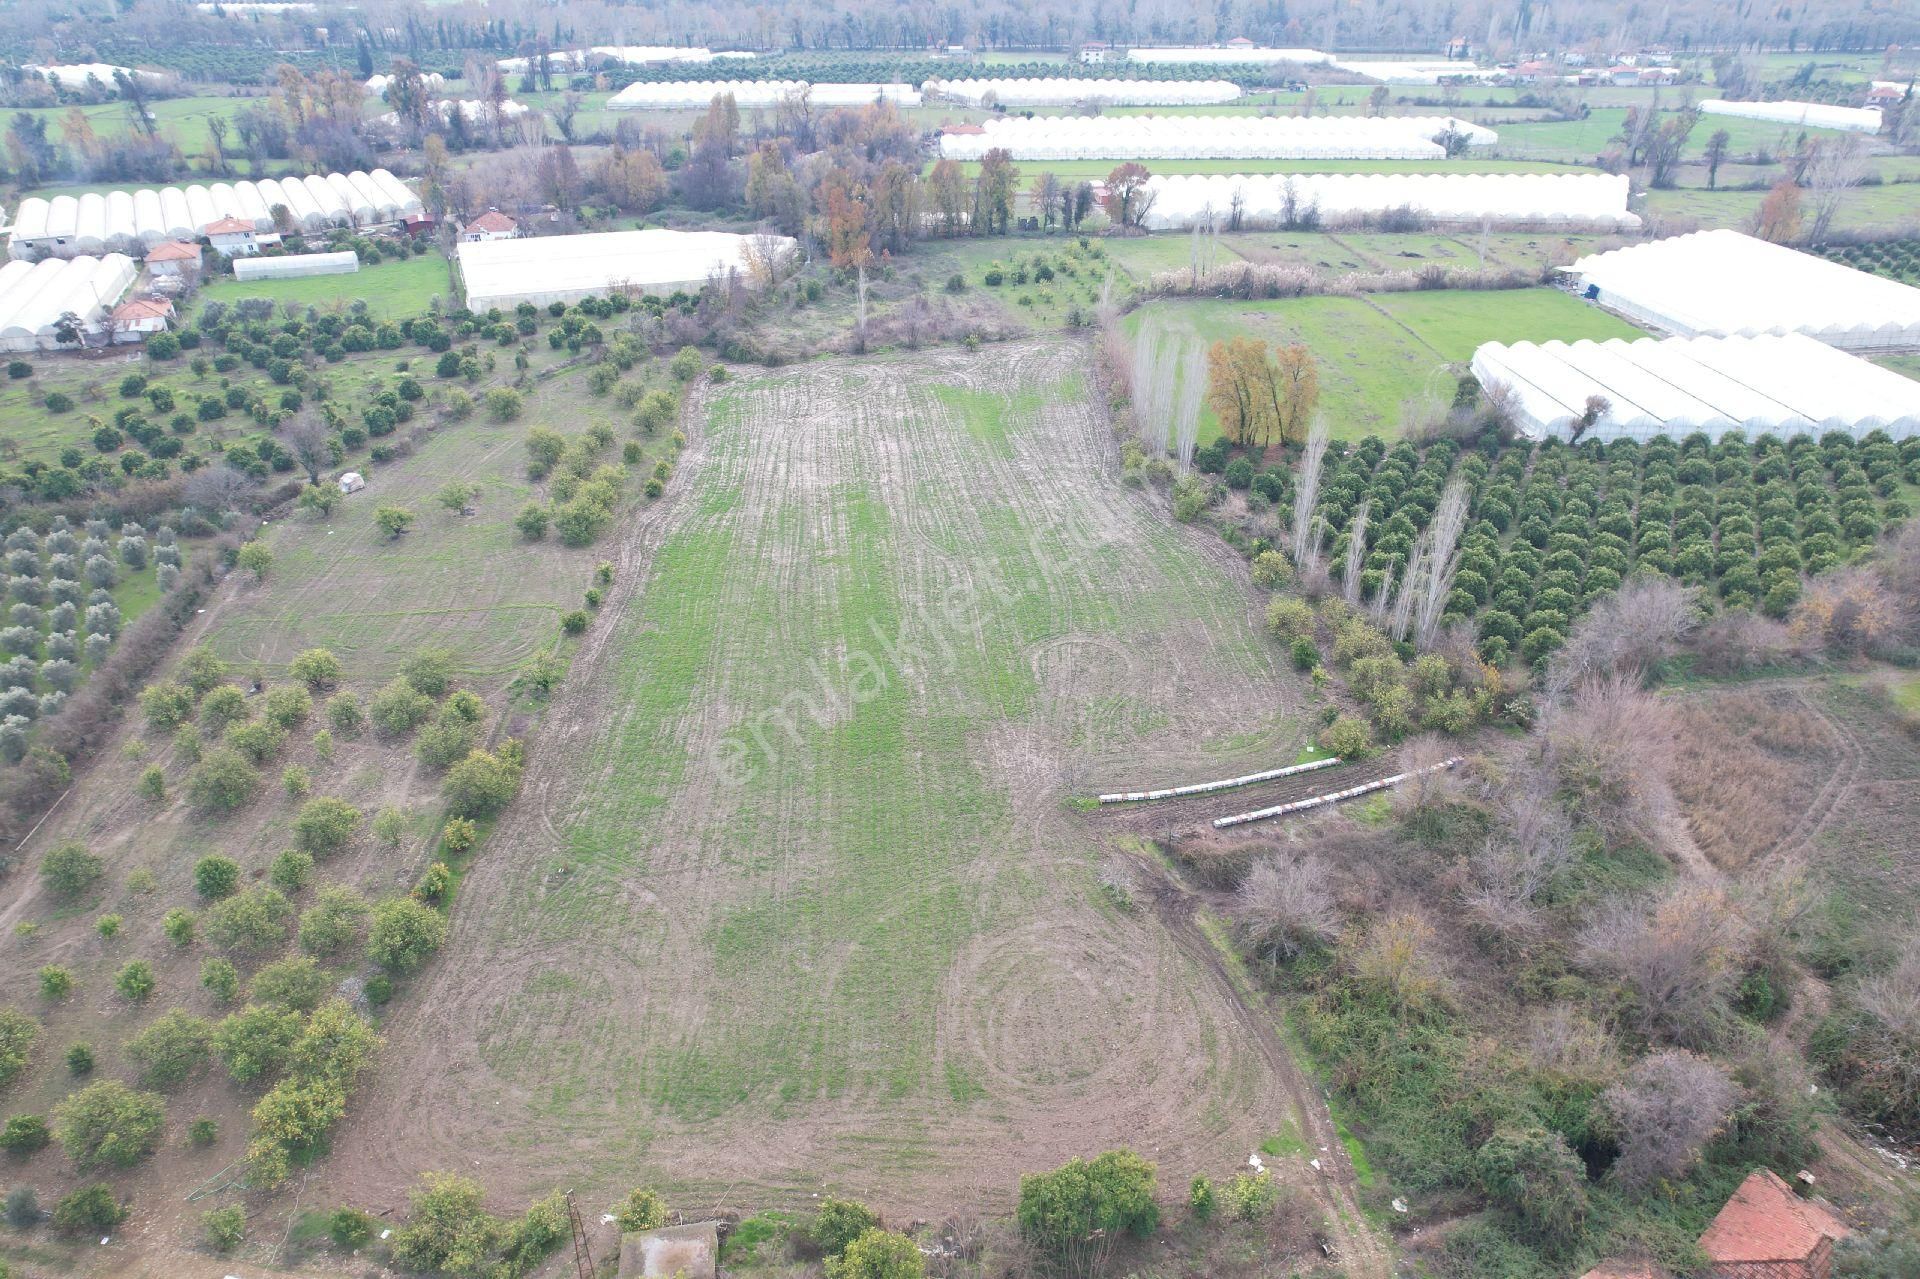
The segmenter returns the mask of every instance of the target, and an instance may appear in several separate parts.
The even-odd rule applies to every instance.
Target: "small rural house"
[[[1079,60],[1084,64],[1099,64],[1104,63],[1109,59],[1110,47],[1104,43],[1096,41],[1088,41],[1082,45],[1079,55]]]
[[[170,327],[175,315],[175,308],[172,302],[163,298],[134,298],[123,302],[110,313],[110,326],[111,340],[117,343],[137,342],[152,334],[165,331]]]
[[[366,483],[361,473],[350,471],[341,475],[338,482],[340,491],[344,494],[351,494],[364,488]]]
[[[147,251],[144,261],[151,275],[157,277],[189,278],[197,275],[201,265],[201,256],[199,248],[192,244],[174,240],[165,240]]]
[[[462,229],[459,237],[462,242],[474,243],[516,238],[519,233],[519,221],[508,215],[491,209],[467,223]]]
[[[1830,1279],[1835,1243],[1852,1232],[1826,1205],[1798,1196],[1788,1184],[1768,1169],[1757,1169],[1739,1187],[1701,1237],[1700,1244],[1710,1261],[1706,1273],[1714,1279]]]
[[[251,220],[229,216],[208,224],[204,230],[211,246],[220,254],[228,258],[259,254],[265,246],[279,243],[281,238],[277,232],[259,232]]]

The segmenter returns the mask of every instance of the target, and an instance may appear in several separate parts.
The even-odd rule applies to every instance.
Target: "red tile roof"
[[[198,261],[201,252],[195,246],[178,241],[163,241],[148,251],[145,258],[146,262],[177,261]]]
[[[466,230],[492,233],[517,229],[517,220],[496,210],[489,210],[466,224]]]
[[[1735,1192],[1699,1240],[1702,1247],[1716,1264],[1755,1262],[1802,1261],[1809,1257],[1824,1239],[1838,1240],[1852,1233],[1825,1205],[1798,1197],[1789,1185],[1769,1170],[1760,1169],[1751,1174]]]
[[[208,224],[204,229],[204,233],[210,236],[228,234],[250,233],[256,230],[255,223],[251,220],[234,217],[227,217]]]
[[[162,299],[137,298],[129,300],[116,307],[112,313],[112,318],[118,321],[127,321],[151,318],[165,318],[173,316],[174,308],[172,302]]]

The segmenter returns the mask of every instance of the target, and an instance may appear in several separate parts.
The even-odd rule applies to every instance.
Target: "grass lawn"
[[[1664,216],[1695,219],[1706,227],[1743,227],[1748,223],[1766,196],[1765,190],[1733,190],[1707,191],[1692,187],[1649,192],[1646,198],[1646,209]],[[1920,226],[1920,184],[1900,183],[1877,186],[1860,186],[1846,196],[1835,219],[1835,228],[1866,230],[1891,229]]]
[[[1916,380],[1920,380],[1920,355],[1898,355],[1878,358],[1873,362]]]
[[[1165,301],[1141,307],[1126,321],[1132,333],[1143,323],[1207,343],[1235,336],[1253,336],[1269,343],[1305,343],[1319,358],[1320,408],[1328,414],[1335,438],[1357,439],[1370,434],[1393,435],[1399,428],[1404,403],[1451,397],[1457,369],[1483,341],[1634,337],[1637,329],[1556,290],[1445,291],[1353,297],[1328,296],[1270,301]],[[1218,422],[1203,408],[1201,441],[1217,436]]]
[[[394,320],[427,313],[429,300],[437,296],[449,304],[453,298],[446,260],[435,252],[400,260],[387,259],[351,274],[249,281],[223,277],[205,286],[199,297],[231,303],[248,298],[270,298],[277,302],[295,302],[327,309],[343,309],[356,300],[364,300],[374,314]]]

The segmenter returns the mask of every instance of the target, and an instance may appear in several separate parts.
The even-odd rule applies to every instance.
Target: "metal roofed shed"
[[[1586,417],[1594,396],[1605,401],[1605,411],[1580,431],[1579,439],[1645,438],[1703,432],[1715,438],[1728,433],[1791,435],[1839,431],[1858,437],[1878,429],[1897,439],[1920,434],[1920,383],[1797,333],[1777,336],[1552,342],[1486,343],[1476,350],[1470,368],[1483,387],[1498,384],[1508,389],[1515,427],[1528,438],[1571,438]]]
[[[1675,335],[1747,336],[1799,332],[1847,350],[1882,350],[1920,346],[1920,289],[1729,230],[1713,229],[1580,258],[1568,268],[1592,299],[1638,323]]]
[[[525,301],[542,306],[556,301],[570,303],[623,290],[659,294],[700,289],[713,274],[734,271],[748,275],[748,241],[757,238],[769,240],[777,253],[792,253],[796,243],[788,237],[753,237],[729,233],[644,230],[461,243],[456,249],[469,309],[510,308]]]
[[[236,279],[244,281],[353,273],[359,271],[360,261],[352,250],[267,257],[261,256],[235,258],[233,265]]]

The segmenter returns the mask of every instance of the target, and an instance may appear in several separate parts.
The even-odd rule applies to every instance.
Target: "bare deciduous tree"
[[[1808,238],[1815,243],[1824,243],[1836,216],[1851,191],[1863,181],[1868,171],[1863,139],[1855,133],[1813,142],[1810,157],[1805,165],[1804,179],[1809,192],[1810,220],[1807,226]]]
[[[1545,759],[1579,814],[1611,829],[1632,831],[1651,838],[1671,810],[1670,776],[1675,755],[1675,731],[1670,709],[1642,690],[1636,682],[1615,676],[1586,681],[1567,700],[1550,705],[1541,722]]]
[[[1634,1020],[1641,1033],[1695,1047],[1715,1042],[1726,1024],[1729,1002],[1744,947],[1744,925],[1715,888],[1693,883],[1678,883],[1652,898],[1616,900],[1601,910],[1580,933],[1576,954],[1583,967],[1616,977],[1632,994]]]
[[[1296,487],[1291,530],[1291,552],[1298,575],[1305,576],[1318,560],[1315,526],[1318,522],[1316,508],[1324,460],[1330,437],[1330,428],[1324,417],[1316,417],[1310,429]]]
[[[1349,524],[1347,549],[1342,580],[1343,596],[1349,604],[1357,606],[1361,598],[1361,576],[1366,555],[1366,537],[1371,504],[1368,498],[1362,500],[1354,512]]]
[[[1723,1128],[1738,1093],[1723,1067],[1686,1051],[1667,1050],[1650,1055],[1635,1066],[1626,1079],[1603,1093],[1605,1104],[1618,1129],[1621,1153],[1613,1172],[1629,1189],[1639,1192],[1653,1189],[1658,1183],[1683,1177],[1694,1167],[1707,1143]]]
[[[309,484],[318,484],[321,470],[333,463],[334,457],[327,426],[316,417],[303,415],[292,420],[280,431],[281,437],[298,463],[306,471]]]
[[[1628,580],[1618,590],[1600,600],[1575,627],[1572,636],[1551,664],[1545,691],[1554,699],[1578,684],[1594,678],[1621,678],[1639,682],[1651,666],[1671,655],[1698,622],[1695,591],[1663,576],[1640,574]]]
[[[182,494],[187,503],[207,512],[218,513],[237,508],[254,489],[254,482],[243,473],[223,464],[198,471],[188,481]]]
[[[1236,919],[1251,948],[1273,965],[1292,958],[1308,945],[1330,943],[1338,933],[1339,919],[1332,893],[1328,890],[1329,870],[1325,862],[1311,855],[1294,858],[1275,855],[1260,861],[1252,868],[1236,894]]]

